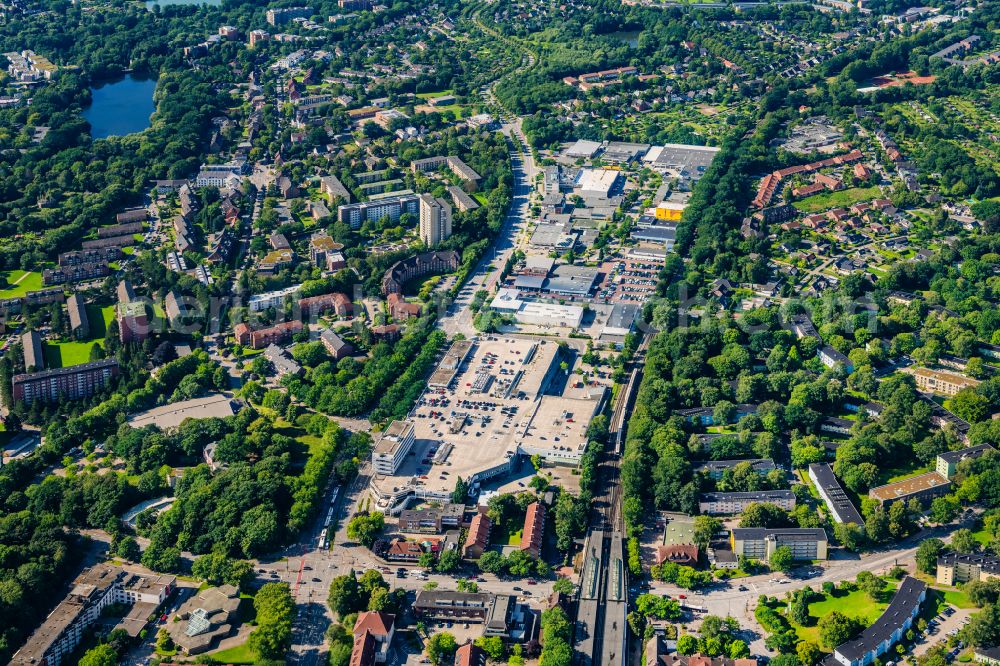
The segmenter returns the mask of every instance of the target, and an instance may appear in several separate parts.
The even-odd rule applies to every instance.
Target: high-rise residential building
[[[429,249],[434,247],[451,236],[452,230],[452,208],[447,202],[440,198],[436,198],[428,194],[421,194],[419,205],[419,227],[420,237]]]

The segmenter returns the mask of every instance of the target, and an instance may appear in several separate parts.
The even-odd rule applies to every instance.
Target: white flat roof
[[[586,140],[579,140],[566,149],[565,154],[572,157],[592,157],[601,147],[602,143]]]

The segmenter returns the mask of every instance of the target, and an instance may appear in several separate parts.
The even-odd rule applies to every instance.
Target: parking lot
[[[921,641],[916,644],[913,651],[915,656],[921,656],[937,645],[946,643],[949,637],[956,635],[967,623],[973,611],[968,609],[961,609],[949,606],[928,622],[928,631]],[[954,660],[964,645],[952,650],[949,654],[949,661]]]

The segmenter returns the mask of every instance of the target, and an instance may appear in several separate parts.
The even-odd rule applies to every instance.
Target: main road
[[[477,291],[486,290],[491,292],[512,252],[518,247],[519,237],[527,228],[531,195],[538,170],[521,129],[521,118],[502,123],[502,133],[508,137],[511,149],[510,156],[513,175],[512,202],[497,237],[478,262],[465,284],[461,286],[453,301],[438,321],[438,325],[450,338],[459,333],[469,337],[476,333],[473,323],[473,315],[470,306]]]

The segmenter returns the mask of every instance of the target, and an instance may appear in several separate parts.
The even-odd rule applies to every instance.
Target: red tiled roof
[[[363,612],[359,614],[354,627],[354,635],[357,636],[362,633],[369,633],[373,636],[380,637],[388,637],[394,624],[394,615],[378,611],[372,612]]]
[[[544,531],[546,508],[538,502],[533,502],[527,509],[521,541],[520,546],[520,550],[525,551],[530,551],[536,556],[540,553],[544,535]]]

